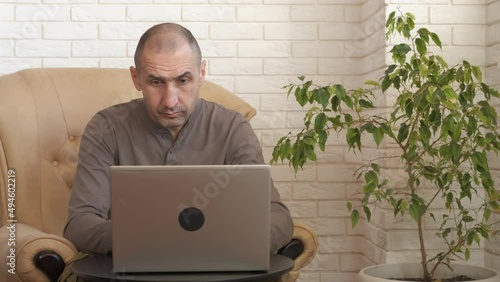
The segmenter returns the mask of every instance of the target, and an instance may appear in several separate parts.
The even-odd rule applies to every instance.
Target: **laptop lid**
[[[213,166],[111,166],[110,171],[113,268],[114,272],[227,271],[249,271],[268,270],[270,253],[270,198],[271,178],[269,165],[240,165],[234,166],[217,165]]]

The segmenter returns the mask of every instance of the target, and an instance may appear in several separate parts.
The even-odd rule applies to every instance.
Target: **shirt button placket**
[[[176,151],[176,150],[172,148],[167,152],[166,161],[165,163],[168,165],[171,165],[178,164],[178,161]]]

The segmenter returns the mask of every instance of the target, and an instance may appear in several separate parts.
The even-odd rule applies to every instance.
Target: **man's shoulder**
[[[119,103],[100,110],[93,116],[87,125],[87,127],[92,128],[107,128],[108,130],[120,128],[124,126],[130,126],[131,123],[135,124],[138,122],[142,121],[141,115],[143,115],[144,107],[143,99],[139,98],[126,102]]]
[[[97,116],[98,115],[111,119],[115,119],[118,118],[122,119],[130,116],[140,111],[143,104],[143,98],[139,98],[128,101],[112,105],[97,112]]]
[[[231,109],[229,109],[220,104],[216,102],[210,101],[204,99],[200,99],[202,104],[202,110],[205,114],[213,119],[214,117],[218,121],[235,122],[233,121],[242,122],[246,122],[243,116],[239,113]]]

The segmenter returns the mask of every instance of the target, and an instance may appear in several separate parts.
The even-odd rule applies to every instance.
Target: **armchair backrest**
[[[0,208],[0,221],[5,223],[7,218],[6,210],[8,195],[7,172],[12,169],[15,173],[15,215],[18,222],[28,224],[45,232],[62,236],[62,231],[67,218],[67,206],[76,168],[80,138],[87,123],[96,112],[111,105],[127,101],[142,96],[133,86],[128,69],[29,69],[0,77]],[[255,114],[255,109],[234,94],[213,83],[206,81],[200,92],[201,97],[218,103],[239,112],[249,121]]]

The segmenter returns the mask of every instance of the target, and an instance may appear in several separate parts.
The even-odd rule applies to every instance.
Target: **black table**
[[[86,257],[73,263],[72,268],[73,273],[86,281],[118,281],[122,282],[129,281],[161,281],[165,282],[182,281],[199,281],[203,282],[210,281],[255,281],[263,279],[269,279],[276,278],[292,269],[294,265],[294,261],[288,257],[272,254],[270,258],[270,271],[264,271],[228,272],[195,272],[183,273],[179,272],[173,273],[114,273],[112,270],[112,257],[109,255],[99,255]]]

